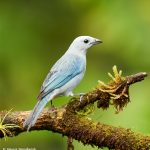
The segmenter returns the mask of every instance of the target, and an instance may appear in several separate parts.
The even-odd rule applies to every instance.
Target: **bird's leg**
[[[75,96],[79,96],[80,98],[80,103],[82,101],[82,97],[86,94],[84,93],[75,93],[75,95],[72,91],[68,93],[67,92],[67,96],[71,96],[71,97]]]
[[[51,103],[51,107],[53,107],[52,100],[49,102]]]
[[[84,93],[77,93],[73,95],[76,96],[80,96],[80,101],[81,103],[83,96],[86,94]]]
[[[49,109],[53,110],[54,108],[55,110],[55,106],[53,104],[52,100],[50,101],[50,105]]]
[[[83,93],[81,96],[80,94],[80,102],[82,102],[82,99],[84,95]]]
[[[85,95],[85,93],[76,93],[72,96],[81,96]]]
[[[74,94],[71,90],[70,92],[66,94],[66,96],[70,96],[73,97],[74,95]]]

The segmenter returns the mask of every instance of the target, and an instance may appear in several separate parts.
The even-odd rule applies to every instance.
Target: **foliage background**
[[[47,73],[56,60],[64,53],[74,38],[80,35],[90,35],[102,39],[104,43],[90,49],[87,56],[88,62],[87,71],[85,77],[81,83],[74,92],[86,92],[94,88],[98,79],[108,81],[107,72],[109,72],[114,64],[124,71],[124,76],[142,71],[150,72],[150,24],[150,1],[146,0],[128,0],[124,1],[120,0],[113,1],[105,0],[66,0],[44,1],[36,0],[26,1],[22,0],[6,1],[1,0],[0,3],[0,110],[10,110],[12,107],[15,111],[20,110],[29,110],[33,108],[41,85]],[[141,83],[135,85],[130,88],[131,102],[124,111],[116,115],[111,107],[108,111],[96,110],[90,117],[97,121],[100,121],[108,124],[130,128],[135,131],[150,134],[150,108],[149,110],[150,102],[150,78],[147,79]],[[66,150],[66,138],[58,134],[46,131],[37,131],[29,133],[24,133],[15,138],[10,138],[6,141],[0,139],[0,148],[12,148],[25,147],[48,150]],[[76,141],[74,141],[75,149],[82,150],[98,149],[90,146],[84,146]],[[63,97],[53,102],[57,107],[67,103],[69,98]]]

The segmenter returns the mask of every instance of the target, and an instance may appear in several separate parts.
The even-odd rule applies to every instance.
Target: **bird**
[[[86,70],[86,57],[87,49],[88,49],[94,45],[96,45],[103,42],[102,41],[102,40],[89,36],[79,36],[73,40],[68,49],[64,54],[53,66],[50,70],[43,83],[41,87],[40,92],[38,96],[38,101],[34,108],[29,115],[23,124],[23,127],[27,129],[28,132],[32,126],[33,127],[42,111],[48,102],[59,96],[74,96],[73,92],[72,92],[74,88],[78,85],[83,78]]]

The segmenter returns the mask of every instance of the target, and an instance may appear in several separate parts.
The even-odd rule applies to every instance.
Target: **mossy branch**
[[[94,122],[93,120],[86,118],[87,114],[93,111],[89,106],[94,103],[97,103],[97,108],[107,109],[111,105],[113,105],[117,113],[122,110],[128,103],[130,101],[129,96],[129,86],[134,83],[138,82],[144,79],[148,75],[144,72],[133,75],[125,77],[121,76],[122,72],[120,70],[118,73],[116,66],[113,67],[114,77],[109,72],[109,76],[113,79],[110,83],[106,84],[100,80],[96,89],[82,96],[81,101],[77,98],[73,98],[67,105],[60,107],[62,108],[57,108],[45,109],[37,121],[37,123],[32,127],[30,131],[37,130],[50,130],[59,133],[63,135],[68,136],[68,149],[73,149],[72,140],[73,139],[80,141],[84,144],[88,144],[93,146],[104,147],[108,147],[109,149],[124,150],[142,150],[140,149],[146,150],[150,148],[150,137],[139,134],[134,132],[129,129],[125,129],[120,127],[116,127],[98,122]],[[0,137],[2,138],[6,136],[6,135],[10,137],[15,136],[27,130],[23,128],[23,123],[31,111],[21,111],[19,112],[9,112],[11,113],[4,112],[0,112],[0,118],[4,121],[0,123]],[[6,132],[7,125],[11,126],[8,131],[10,132]]]

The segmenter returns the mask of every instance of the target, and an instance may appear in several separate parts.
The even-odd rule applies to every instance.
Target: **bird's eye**
[[[89,41],[90,40],[86,39],[85,38],[84,43],[88,43]]]

